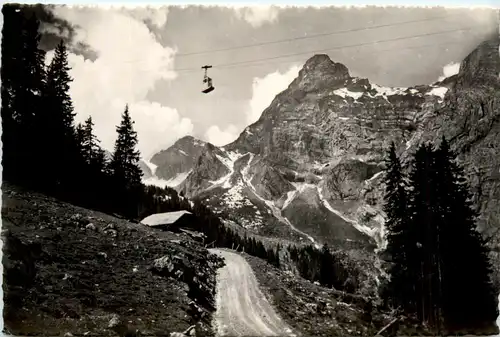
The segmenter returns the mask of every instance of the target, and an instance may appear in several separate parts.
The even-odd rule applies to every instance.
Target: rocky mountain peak
[[[190,142],[194,142],[196,139],[194,137],[190,135],[187,135],[179,139],[174,143],[176,144],[180,144]]]
[[[163,150],[154,155],[150,160],[153,165],[157,166],[155,173],[158,178],[170,181],[176,180],[184,176],[193,168],[195,161],[203,151],[207,143],[197,139],[192,136],[184,136],[175,142],[172,146],[165,150]]]
[[[298,77],[294,80],[290,86],[290,88],[304,92],[308,92],[315,91],[319,89],[328,88],[334,89],[342,87],[351,79],[348,68],[344,65],[340,63],[333,62],[327,54],[317,54],[307,60],[303,67],[299,72]]]
[[[179,139],[175,142],[173,146],[181,147],[198,146],[204,146],[205,144],[205,142],[194,137],[190,135],[188,135]]]
[[[309,73],[320,72],[324,74],[336,74],[340,76],[345,76],[349,77],[349,73],[348,68],[344,65],[340,63],[333,62],[328,55],[324,54],[317,54],[312,57],[308,59],[304,65],[303,70],[304,72]]]

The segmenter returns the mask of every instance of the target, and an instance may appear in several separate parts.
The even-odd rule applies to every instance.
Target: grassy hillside
[[[192,325],[197,324],[196,336],[213,335],[210,325],[214,304],[216,270],[224,263],[186,235],[155,231],[140,224],[132,223],[112,216],[78,207],[42,195],[4,184],[2,211],[4,250],[4,319],[6,332],[16,335],[60,335],[68,332],[76,336],[85,334],[91,336],[116,335],[108,327],[110,320],[116,316],[133,331],[137,329],[144,335],[169,336],[170,332],[182,332]]]

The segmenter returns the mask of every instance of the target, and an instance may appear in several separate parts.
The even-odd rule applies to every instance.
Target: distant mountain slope
[[[180,139],[167,149],[159,152],[152,157],[150,161],[153,164],[157,167],[155,174],[158,178],[166,180],[171,180],[190,171],[193,167],[196,159],[201,153],[206,143],[202,141],[198,140],[191,136],[186,136]]]

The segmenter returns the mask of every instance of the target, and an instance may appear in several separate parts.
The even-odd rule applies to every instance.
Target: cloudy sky
[[[284,8],[268,7],[240,8],[191,6],[179,7],[105,9],[94,7],[56,7],[52,11],[56,18],[67,20],[72,26],[70,63],[74,80],[71,87],[78,122],[91,115],[96,125],[96,132],[105,148],[112,149],[115,138],[115,129],[126,102],[134,120],[143,156],[148,159],[154,152],[172,145],[177,139],[187,134],[222,145],[234,140],[245,126],[257,120],[276,94],[285,89],[294,78],[305,61],[316,53],[327,53],[334,61],[343,63],[350,69],[351,75],[369,78],[371,82],[389,86],[407,86],[434,82],[441,76],[457,72],[457,64],[482,41],[498,30],[497,14],[492,10],[477,9],[373,8]],[[201,65],[214,65],[210,71],[216,90],[207,96],[201,93],[203,86]],[[45,30],[68,36],[69,31],[45,24]],[[82,45],[88,46],[82,53]]]

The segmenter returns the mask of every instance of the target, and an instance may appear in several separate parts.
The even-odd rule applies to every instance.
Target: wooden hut
[[[141,223],[150,227],[162,230],[166,230],[174,232],[179,232],[181,228],[192,228],[196,218],[191,212],[183,210],[184,211],[179,211],[153,214],[147,217],[142,220]]]

